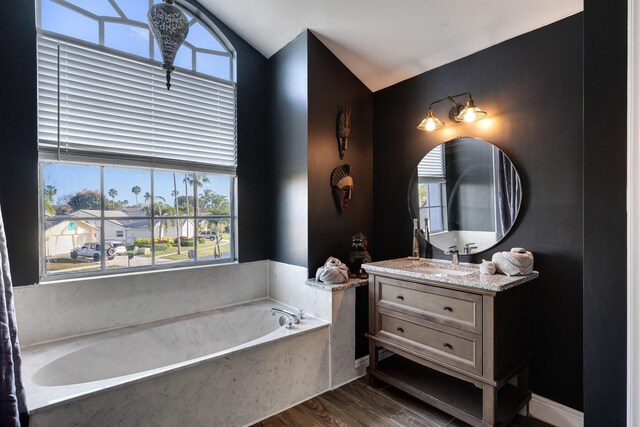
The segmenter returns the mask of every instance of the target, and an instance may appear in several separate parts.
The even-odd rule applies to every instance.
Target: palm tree
[[[108,195],[113,199],[111,200],[115,200],[115,198],[118,194],[118,191],[116,189],[112,188],[108,190]]]
[[[198,188],[202,187],[204,183],[210,183],[209,177],[204,173],[197,173],[193,174],[185,174],[183,181],[185,185],[185,202],[187,206],[187,214],[189,214],[188,191],[188,185],[193,186],[194,182]],[[189,232],[189,223],[187,223],[187,236]]]
[[[52,215],[55,214],[54,198],[57,193],[57,188],[52,185],[46,185],[44,189],[44,203],[46,212]]]
[[[174,171],[173,175],[173,179],[174,189],[172,192],[173,197],[174,195],[174,202],[175,206],[176,214],[179,215],[178,199],[178,193],[176,181],[176,175]],[[178,254],[181,254],[181,241],[180,224],[180,220],[176,221],[176,231],[178,250]]]
[[[159,199],[160,200],[154,203],[153,211],[157,207],[158,212],[157,216],[161,217],[162,215],[162,211],[166,201],[164,197],[160,196],[155,196],[155,199]],[[159,221],[160,227],[160,234],[159,238],[161,242],[162,241],[163,235],[163,230],[168,228],[168,225],[167,220],[161,220]]]
[[[141,187],[137,185],[133,187],[132,186],[131,192],[135,195],[136,199],[136,205],[138,205],[138,195],[139,195],[141,191]]]
[[[55,186],[51,185],[46,185],[44,189],[44,191],[45,199],[51,203],[53,203],[54,198],[57,193],[57,189]]]
[[[151,198],[151,194],[150,192],[146,192],[144,195],[145,206],[146,204],[148,208],[148,206]]]

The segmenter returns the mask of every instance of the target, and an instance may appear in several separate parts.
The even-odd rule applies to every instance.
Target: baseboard
[[[576,410],[535,394],[533,394],[529,406],[529,414],[533,417],[557,427],[584,427],[584,416],[582,412]]]
[[[369,365],[369,356],[367,355],[355,360],[355,366],[356,372],[358,377],[364,376],[366,373],[366,369]],[[379,350],[378,356],[378,360],[383,360],[390,356],[394,354],[390,351],[384,348]]]
[[[534,418],[538,419],[557,427],[584,427],[584,416],[582,412],[576,410],[535,394],[532,394],[532,398],[529,404],[529,415]],[[365,356],[355,360],[355,366],[358,378],[366,374],[366,367],[369,366],[369,357]],[[383,348],[379,354],[379,361],[393,354],[393,353]]]

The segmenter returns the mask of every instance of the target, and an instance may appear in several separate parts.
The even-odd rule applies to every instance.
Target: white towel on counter
[[[343,283],[348,280],[349,271],[348,267],[335,257],[329,257],[323,266],[318,269],[315,277],[317,281],[321,281],[328,284],[338,284]]]
[[[484,260],[482,260],[482,263],[479,268],[480,269],[480,273],[484,275],[492,275],[496,273],[496,268],[494,263],[490,261]]]
[[[534,258],[532,253],[522,248],[512,248],[511,252],[501,252],[493,254],[492,261],[496,268],[497,272],[510,276],[527,275],[532,274],[533,270]]]

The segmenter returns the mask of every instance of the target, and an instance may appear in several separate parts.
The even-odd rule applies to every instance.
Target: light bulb
[[[434,118],[429,117],[427,120],[427,122],[425,128],[428,131],[432,131],[436,129],[436,124],[433,119]]]
[[[476,115],[474,110],[472,109],[468,109],[464,116],[464,121],[468,122],[472,122],[476,120]]]

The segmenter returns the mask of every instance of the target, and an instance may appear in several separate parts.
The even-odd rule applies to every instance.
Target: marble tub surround
[[[328,323],[308,315],[293,331],[280,326],[277,317],[270,314],[270,307],[291,309],[270,299],[162,321],[52,342],[23,347],[23,374],[31,416],[38,420],[41,412],[46,419],[51,411],[56,412],[59,406],[67,408],[87,408],[85,401],[96,400],[96,394],[118,390],[128,396],[131,386],[144,381],[162,382],[161,377],[180,375],[175,372],[183,372],[187,377],[192,370],[219,360],[230,363],[237,358],[251,358],[250,354],[262,353],[269,360],[282,353],[266,356],[275,343],[286,341],[288,345],[297,348],[299,339],[306,341],[303,335],[325,330],[317,336],[320,341],[294,357],[303,360],[315,359],[328,351]],[[268,384],[275,382],[291,382],[291,388],[301,379],[297,376],[287,375],[287,379],[267,378],[269,372],[274,377],[281,376],[277,370],[299,362],[283,357],[282,366],[263,365],[261,375]],[[250,364],[226,373],[239,380],[246,375],[246,369],[257,369],[264,361],[256,356]],[[307,367],[320,375],[323,365],[328,365],[328,358],[325,354],[325,360],[314,360],[317,366]],[[251,388],[243,391],[257,399],[255,384],[263,385],[256,381]],[[318,382],[320,386],[328,387],[328,380]],[[86,417],[81,425],[93,424]],[[221,375],[211,371],[206,377]],[[191,385],[196,389],[201,385],[197,381]],[[48,425],[68,425],[72,423],[67,422]],[[308,395],[298,395],[299,399],[308,398]],[[100,425],[110,425],[105,421],[100,420]],[[218,413],[209,413],[214,419]],[[319,356],[306,354],[319,352]],[[325,377],[329,366],[324,369]],[[167,416],[166,411],[159,412]]]
[[[329,389],[328,368],[329,329],[325,327],[302,334],[291,340],[285,339],[239,352],[230,357],[222,357],[200,362],[185,369],[178,369],[134,381],[125,387],[105,389],[82,398],[52,406],[48,410],[33,413],[30,420],[30,427],[71,426],[113,427],[118,426],[232,426],[250,425]]]
[[[333,285],[317,282],[313,279],[308,279],[308,270],[302,267],[271,261],[270,264],[269,297],[293,307],[304,309],[306,313],[310,313],[331,324],[330,331],[330,387],[335,388],[354,379],[358,376],[355,365],[355,287],[368,285],[368,279],[350,279],[345,283]]]
[[[343,283],[337,284],[326,283],[312,278],[305,281],[305,285],[331,292],[336,292],[343,291],[347,289],[362,286],[368,285],[368,279],[363,279],[355,278],[349,279]]]
[[[248,263],[193,267],[177,269],[48,282],[35,285],[16,287],[14,291],[21,345],[26,345],[175,317],[186,315],[267,297],[269,285],[269,260]]]
[[[425,259],[413,260],[408,258],[395,259],[363,264],[363,269],[370,273],[376,273],[397,275],[412,279],[432,281],[448,285],[480,289],[496,292],[503,291],[530,281],[538,277],[539,273],[535,271],[526,276],[508,276],[499,274],[489,275],[480,274],[479,264],[462,263],[455,265],[448,261],[431,259]]]
[[[309,276],[309,272],[307,268],[274,261],[269,261],[269,297],[284,304],[294,307],[328,322],[332,322],[332,309],[330,296],[323,290],[316,288],[312,288],[304,285]]]

